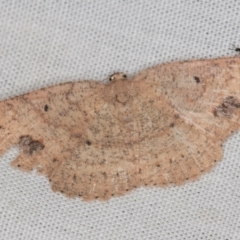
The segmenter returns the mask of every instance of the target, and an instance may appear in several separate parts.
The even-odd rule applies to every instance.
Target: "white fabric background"
[[[74,81],[80,79],[90,79],[101,80],[116,71],[122,71],[132,75],[145,68],[163,62],[236,55],[237,53],[228,49],[235,43],[240,48],[240,1],[228,0],[198,0],[193,1],[167,0],[153,0],[139,1],[127,0],[43,1],[24,0],[20,1],[0,0],[0,100],[19,95],[40,88],[67,81]],[[69,199],[60,194],[52,193],[48,180],[34,172],[29,174],[11,168],[10,163],[17,154],[17,148],[10,149],[0,160],[0,239],[139,239],[182,239],[240,239],[240,134],[236,134],[226,142],[224,149],[224,157],[214,170],[202,177],[199,181],[186,184],[182,187],[156,188],[140,188],[120,198],[113,198],[106,202],[84,202],[80,199]]]

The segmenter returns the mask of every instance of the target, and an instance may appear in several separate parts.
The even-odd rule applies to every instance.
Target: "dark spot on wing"
[[[219,117],[223,116],[226,117],[230,117],[234,109],[239,108],[240,108],[240,101],[234,97],[233,96],[229,96],[225,98],[224,99],[222,103],[222,104],[214,109],[214,115],[215,117]]]
[[[45,111],[47,112],[49,108],[48,105],[45,105],[44,108]]]
[[[45,146],[41,142],[37,140],[33,140],[31,136],[27,135],[26,135],[19,137],[19,145],[23,150],[24,153],[30,155],[31,155],[35,152],[42,150],[44,147]]]
[[[200,78],[196,76],[194,76],[194,81],[195,79],[196,83],[200,83]]]
[[[86,143],[86,144],[90,146],[92,144],[91,141],[87,140]]]
[[[32,153],[39,150],[42,150],[44,147],[42,143],[38,141],[32,141],[29,145],[29,151],[30,155],[34,154]]]
[[[225,107],[229,107],[240,108],[240,101],[232,96],[229,96],[224,99],[223,104]]]

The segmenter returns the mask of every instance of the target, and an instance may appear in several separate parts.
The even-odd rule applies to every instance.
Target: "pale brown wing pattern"
[[[81,196],[84,200],[99,199],[104,200],[114,196],[122,195],[128,191],[139,186],[165,186],[169,184],[181,184],[189,180],[199,178],[203,172],[210,170],[222,157],[222,143],[230,134],[239,129],[240,103],[240,57],[205,60],[164,64],[143,71],[131,79],[127,79],[119,73],[111,78],[112,82],[105,84],[92,81],[86,81],[63,84],[40,90],[15,98],[0,102],[0,155],[13,145],[19,145],[21,153],[12,165],[27,171],[37,168],[39,172],[49,178],[53,190],[61,192],[68,196]]]
[[[176,163],[171,164],[169,172],[176,176],[176,172],[184,176],[171,179],[174,183],[180,183],[187,179],[200,176],[200,173],[210,169],[215,163],[221,159],[222,153],[222,143],[230,134],[239,129],[240,123],[239,119],[240,115],[240,58],[226,58],[223,59],[195,61],[161,65],[152,68],[148,71],[144,71],[135,77],[134,81],[142,82],[145,80],[151,89],[147,95],[164,96],[171,101],[169,105],[175,110],[175,116],[183,120],[180,125],[173,122],[172,126],[175,132],[172,141],[175,147],[169,150],[166,158],[175,159]],[[183,168],[188,168],[192,165],[197,166],[198,170],[192,170],[199,173],[195,174],[189,170],[184,172]]]

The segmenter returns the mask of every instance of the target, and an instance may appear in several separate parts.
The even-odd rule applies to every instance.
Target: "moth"
[[[142,71],[130,79],[123,73],[116,73],[111,75],[107,83],[89,80],[70,82],[37,90],[30,93],[9,99],[0,102],[0,156],[13,145],[20,147],[20,154],[11,164],[20,170],[27,171],[37,169],[38,173],[47,177],[53,190],[64,194],[70,197],[80,197],[85,200],[106,200],[114,196],[119,196],[140,186],[157,186],[180,185],[188,181],[196,180],[204,173],[209,171],[221,160],[223,152],[222,145],[226,139],[240,128],[240,56],[235,57],[168,63],[151,67]]]

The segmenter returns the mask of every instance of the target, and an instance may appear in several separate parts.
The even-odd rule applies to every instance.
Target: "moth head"
[[[118,73],[113,73],[115,74],[110,75],[109,80],[111,82],[120,80],[124,80],[127,79],[127,75],[121,72],[116,72]]]

